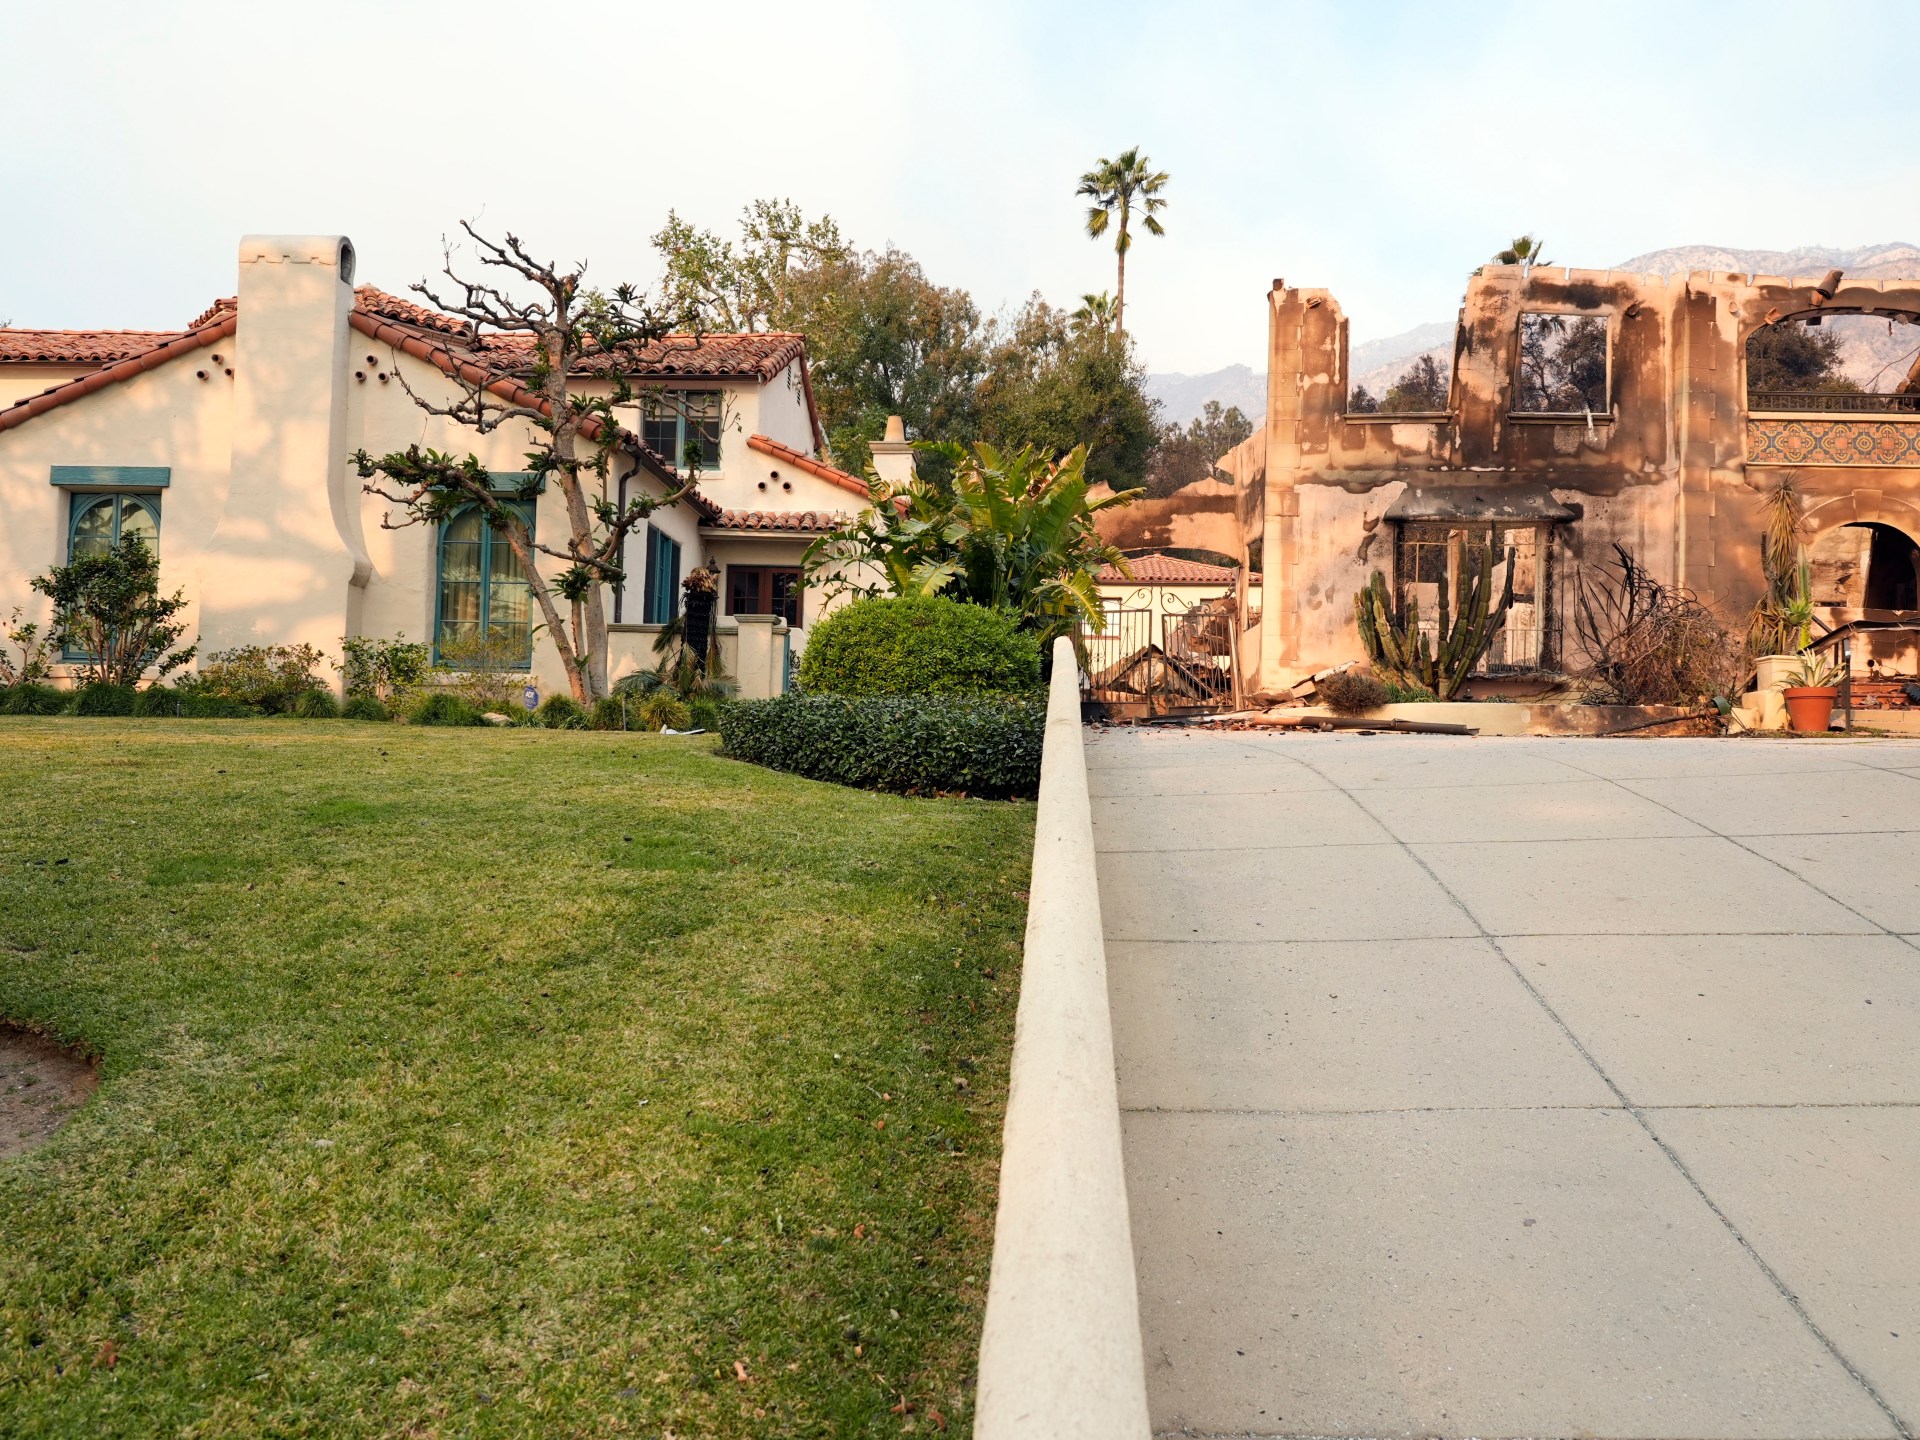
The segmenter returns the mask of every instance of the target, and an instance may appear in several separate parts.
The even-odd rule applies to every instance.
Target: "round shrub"
[[[72,713],[82,716],[108,716],[121,717],[134,715],[136,691],[130,686],[106,682],[96,682],[83,685],[74,698]]]
[[[340,706],[331,693],[323,689],[311,689],[303,692],[294,699],[291,713],[298,718],[309,719],[338,719],[341,713]]]
[[[51,715],[60,713],[67,705],[71,694],[54,686],[32,682],[26,682],[0,690],[0,714],[23,715]]]
[[[486,723],[479,709],[463,697],[444,691],[431,691],[420,696],[409,712],[408,718],[411,724],[429,726],[478,726]]]
[[[832,613],[813,627],[801,659],[800,684],[807,693],[853,695],[976,695],[1019,692],[1036,688],[1041,682],[1040,646],[1031,636],[1019,630],[1012,616],[990,608],[938,597],[921,598],[877,598],[858,601]]]
[[[342,708],[341,717],[352,720],[384,722],[390,718],[388,709],[378,698],[369,694],[359,694],[350,697]]]
[[[586,710],[568,694],[552,694],[542,701],[535,713],[538,722],[546,728],[559,729],[575,729],[586,728],[588,717]]]
[[[697,696],[689,702],[689,714],[692,726],[711,732],[719,732],[721,724],[724,702],[712,696]]]
[[[1348,715],[1362,714],[1390,703],[1392,695],[1387,686],[1370,674],[1343,670],[1324,677],[1315,683],[1320,701],[1337,714]]]
[[[137,692],[135,698],[132,712],[136,717],[159,718],[175,718],[183,713],[183,701],[180,693],[168,686],[155,684]]]
[[[662,689],[654,692],[640,702],[636,718],[645,729],[655,731],[670,728],[683,731],[691,726],[691,711],[687,703],[669,691]]]
[[[637,720],[638,701],[628,698],[624,698],[616,694],[596,701],[589,716],[589,728],[604,731],[619,731],[634,728],[633,721]]]
[[[227,696],[194,691],[177,691],[180,712],[190,718],[256,718],[260,712],[245,703]]]

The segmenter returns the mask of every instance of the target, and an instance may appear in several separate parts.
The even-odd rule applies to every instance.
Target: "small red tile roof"
[[[845,521],[846,516],[822,511],[777,511],[725,509],[717,518],[704,522],[709,529],[795,532],[800,533],[826,533]]]
[[[766,436],[757,434],[749,437],[747,443],[749,448],[816,477],[827,481],[863,498],[871,498],[871,492],[867,483],[849,473],[806,455]]]
[[[1105,585],[1144,584],[1210,584],[1233,585],[1238,567],[1217,565],[1174,557],[1159,552],[1132,557],[1128,560],[1129,576],[1113,565],[1104,566],[1097,574],[1097,583]],[[1249,576],[1249,583],[1259,583],[1260,576]]]
[[[0,412],[0,431],[11,429],[43,413],[82,398],[108,386],[133,377],[236,334],[238,317],[230,310],[206,326],[179,335],[163,336],[160,341],[137,353],[23,400]]]

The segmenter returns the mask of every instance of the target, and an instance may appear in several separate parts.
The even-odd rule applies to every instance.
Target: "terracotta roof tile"
[[[184,331],[30,330],[0,328],[0,365],[105,365],[119,362],[183,335]]]
[[[750,448],[838,486],[863,498],[871,498],[871,490],[867,483],[849,473],[808,456],[766,436],[756,434],[749,437],[747,443]]]
[[[810,511],[799,512],[726,509],[716,519],[706,522],[708,528],[737,530],[778,531],[804,533],[826,533],[845,521],[845,516],[826,512]]]
[[[8,430],[46,412],[82,398],[108,386],[136,376],[236,333],[238,317],[229,312],[210,325],[183,334],[162,336],[159,343],[37,395],[14,403],[0,414],[0,431]]]
[[[1097,583],[1105,585],[1144,584],[1210,584],[1233,585],[1238,568],[1177,558],[1163,553],[1155,552],[1130,558],[1127,565],[1132,574],[1125,574],[1115,565],[1104,566],[1097,574]],[[1250,577],[1256,583],[1259,577]]]

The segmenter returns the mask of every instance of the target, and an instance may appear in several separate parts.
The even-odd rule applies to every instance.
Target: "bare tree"
[[[472,339],[433,337],[457,396],[446,404],[400,383],[420,409],[486,435],[507,427],[526,427],[535,436],[526,471],[505,487],[478,459],[414,446],[375,459],[362,450],[354,456],[366,491],[400,506],[401,518],[382,517],[385,529],[439,524],[470,505],[479,507],[489,528],[509,544],[523,571],[547,633],[562,659],[574,698],[586,705],[608,694],[608,631],[604,589],[624,584],[624,540],[649,514],[692,493],[696,462],[674,477],[619,423],[618,412],[641,401],[634,379],[642,350],[667,340],[674,318],[648,303],[645,294],[626,284],[605,292],[584,285],[585,265],[538,262],[512,233],[496,243],[462,221],[480,265],[512,276],[499,284],[457,275],[450,244],[440,280],[409,286],[435,308],[472,324]],[[545,480],[559,488],[568,531],[559,545],[533,538],[519,508],[534,499]],[[623,482],[651,472],[668,490],[657,497]],[[604,383],[604,394],[571,394],[568,380],[578,375]],[[540,555],[566,562],[556,575],[541,572]],[[531,288],[530,298],[517,299],[502,287]]]

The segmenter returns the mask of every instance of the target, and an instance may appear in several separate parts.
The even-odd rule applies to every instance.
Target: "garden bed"
[[[715,758],[710,740],[528,730],[437,730],[297,721],[153,721],[0,719],[0,758],[12,779],[0,856],[0,1014],[99,1051],[101,1089],[50,1141],[0,1172],[0,1433],[85,1434],[865,1436],[969,1429],[1031,841],[1031,806],[850,792]]]

